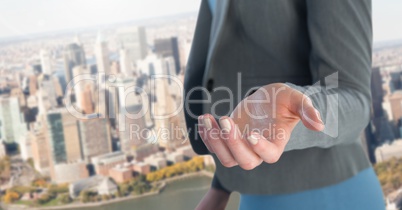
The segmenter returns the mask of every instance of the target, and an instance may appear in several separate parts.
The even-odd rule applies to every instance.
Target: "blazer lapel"
[[[229,7],[230,0],[216,0],[216,11],[214,15],[212,24],[211,31],[208,55],[207,60],[205,72],[203,80],[203,84],[205,88],[206,84],[206,83],[209,76],[211,61],[212,56],[213,57],[216,50],[217,43],[218,43],[221,36],[223,25],[226,19],[227,14]]]

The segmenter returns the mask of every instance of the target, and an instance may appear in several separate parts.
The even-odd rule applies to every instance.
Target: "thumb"
[[[316,131],[320,131],[324,130],[325,126],[322,120],[320,113],[314,106],[310,98],[304,94],[297,90],[293,89],[293,91],[290,98],[290,105],[289,107],[291,112],[292,112],[298,116],[306,128]]]

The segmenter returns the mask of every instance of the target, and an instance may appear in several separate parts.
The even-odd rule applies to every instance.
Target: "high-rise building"
[[[131,60],[130,59],[130,54],[128,53],[129,51],[123,47],[119,50],[119,57],[120,71],[122,74],[127,76],[132,74],[133,66],[133,64]]]
[[[150,95],[155,96],[151,101],[150,99],[151,108],[149,112],[156,132],[163,131],[168,131],[172,135],[167,135],[162,139],[160,135],[158,139],[152,139],[149,141],[157,141],[161,147],[168,149],[173,149],[181,144],[185,140],[183,136],[177,133],[178,128],[186,128],[180,123],[184,120],[181,118],[183,113],[178,112],[178,107],[180,103],[173,98],[174,94],[178,99],[180,96],[180,89],[177,83],[176,71],[174,71],[174,62],[172,57],[163,57],[153,54],[148,56],[143,60],[137,63],[139,70],[151,76],[150,91]],[[157,76],[152,78],[153,75]],[[162,77],[156,77],[161,75]],[[167,76],[173,76],[171,77],[165,77]]]
[[[78,43],[72,43],[74,44],[70,44],[65,47],[64,55],[65,71],[65,78],[67,83],[69,83],[72,79],[74,75],[73,72],[74,67],[79,66],[84,66],[86,65],[86,61],[85,54],[83,47],[77,44]]]
[[[4,139],[5,143],[17,143],[21,136],[25,135],[27,130],[27,126],[23,119],[23,115],[20,110],[19,100],[16,97],[0,96],[0,138]]]
[[[107,42],[104,39],[101,33],[98,33],[98,35],[95,46],[95,55],[96,59],[97,67],[98,72],[101,72],[106,74],[107,75],[111,74],[110,73],[110,65],[109,54],[107,46]]]
[[[107,119],[100,119],[96,118],[98,119],[82,120],[79,121],[79,128],[83,158],[86,162],[90,162],[91,158],[97,156],[109,153],[112,151],[112,144],[111,139],[110,128]]]
[[[32,158],[32,149],[31,144],[33,137],[34,139],[34,134],[31,132],[27,132],[26,135],[20,137],[19,144],[19,149],[21,156],[22,159],[26,161],[27,160],[30,158]]]
[[[12,88],[10,92],[10,97],[14,97],[18,98],[18,100],[21,108],[22,107],[23,107],[27,105],[26,102],[26,98],[21,88]]]
[[[38,88],[37,76],[35,75],[31,75],[29,78],[29,93],[32,97],[33,96],[35,95]]]
[[[42,73],[49,75],[52,73],[52,66],[50,54],[47,50],[43,49],[40,52],[40,58],[42,70]]]
[[[372,71],[371,84],[372,100],[373,114],[373,118],[376,118],[384,116],[383,115],[382,102],[383,102],[384,94],[382,78],[380,70],[380,68],[373,68]]]
[[[68,163],[75,162],[82,160],[82,155],[80,138],[78,124],[78,120],[72,115],[68,112],[62,112],[63,134],[64,132],[65,146],[66,154]]]
[[[136,95],[135,91],[136,85],[136,81],[131,78],[118,78],[114,85],[121,88],[111,88],[110,90],[113,96],[116,100],[117,116],[110,115],[116,119],[120,137],[120,149],[127,154],[132,154],[136,147],[147,142],[141,138],[140,132],[144,132],[146,128],[145,121],[145,116],[143,106],[148,104],[148,101],[142,101],[140,96]],[[133,129],[138,130],[137,134]]]
[[[192,41],[190,40],[183,40],[180,44],[180,58],[181,62],[180,62],[182,66],[181,66],[183,71],[182,72],[183,74],[186,68],[186,65],[188,62],[189,57],[191,49],[192,43]]]
[[[59,164],[68,162],[67,161],[67,156],[64,132],[63,125],[63,121],[62,114],[60,110],[55,110],[47,113],[47,119],[50,147],[50,155],[52,159],[54,164]]]
[[[395,91],[396,90],[401,90],[402,88],[401,72],[391,72],[390,75],[390,88],[391,92]]]
[[[389,100],[390,103],[393,116],[392,117],[395,124],[397,124],[402,118],[402,91],[396,91],[390,95]]]
[[[111,65],[111,69],[110,74],[115,75],[119,74],[120,72],[120,63],[116,61],[113,61]]]
[[[34,124],[33,133],[31,144],[32,156],[34,162],[34,166],[37,171],[44,175],[50,175],[50,168],[52,160],[50,158],[49,136],[48,133],[47,128],[47,124],[45,120],[45,115],[40,115],[38,118],[38,122]]]
[[[175,74],[179,74],[181,70],[180,55],[179,49],[179,45],[177,37],[171,37],[173,38],[165,39],[158,39],[154,41],[155,54],[159,55],[163,57],[173,57],[174,61],[175,69]]]
[[[162,57],[155,54],[151,54],[146,57],[146,58],[142,60],[137,62],[137,70],[144,74],[146,74],[150,76],[155,75],[165,75],[176,76],[175,66],[173,57]],[[168,80],[169,84],[171,84],[171,80],[169,78]]]
[[[70,163],[74,162],[81,161],[85,152],[83,150],[85,145],[86,137],[87,136],[83,136],[82,129],[81,127],[78,127],[78,120],[65,109],[58,109],[47,112],[47,128],[49,136],[50,153],[50,157],[54,165],[65,163]],[[95,136],[96,132],[105,133],[104,131],[93,130]],[[99,138],[99,134],[95,137]],[[102,142],[102,139],[99,140]]]
[[[83,113],[88,114],[94,113],[93,112],[93,100],[92,96],[91,85],[93,85],[93,83],[86,80],[78,81],[80,80],[73,80],[75,84],[74,85],[74,90],[76,102],[76,107],[80,110],[77,110]],[[73,68],[74,77],[85,74],[89,74],[89,69],[85,68],[82,66],[77,66]]]
[[[127,59],[128,61],[131,65],[135,63],[139,60],[144,59],[147,54],[148,50],[148,47],[146,39],[146,31],[144,27],[133,27],[129,28],[123,28],[118,30],[117,33],[117,42],[121,44],[123,48],[127,50]]]
[[[86,82],[83,92],[79,92],[77,96],[81,99],[82,104],[80,106],[81,110],[86,114],[90,114],[94,113],[93,94],[92,88],[92,84]]]

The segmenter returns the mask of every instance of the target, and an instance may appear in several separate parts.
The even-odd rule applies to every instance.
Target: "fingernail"
[[[253,145],[256,145],[257,144],[259,139],[256,135],[252,134],[253,135],[248,136],[247,140]]]
[[[321,118],[320,112],[317,110],[315,110],[317,118],[319,121],[319,123],[324,124]]]
[[[203,122],[203,116],[201,114],[198,118],[198,124],[202,124]]]
[[[222,119],[224,120],[220,120],[220,124],[222,127],[224,129],[228,131],[232,130],[231,129],[231,125],[229,120],[227,119]]]
[[[203,118],[203,120],[205,127],[207,131],[212,129],[212,125],[211,120],[207,117],[205,118]]]

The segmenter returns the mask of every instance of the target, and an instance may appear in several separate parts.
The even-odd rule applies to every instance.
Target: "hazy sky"
[[[0,38],[18,36],[25,36],[29,34],[66,29],[71,29],[125,21],[177,14],[188,12],[197,11],[201,0],[96,0],[1,0],[0,13]],[[402,0],[373,0],[374,37],[375,41],[382,41],[398,39],[402,39]]]

